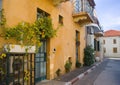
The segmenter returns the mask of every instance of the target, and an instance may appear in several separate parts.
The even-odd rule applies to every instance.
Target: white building
[[[103,36],[103,31],[102,27],[101,27],[98,19],[97,18],[96,14],[93,15],[95,16],[94,19],[96,21],[90,24],[86,25],[87,31],[87,37],[86,35],[87,39],[87,45],[91,45],[93,47],[95,55],[94,53],[95,56],[95,59],[97,59],[97,61],[102,61],[103,57],[103,53],[102,44],[100,38],[101,37]]]
[[[109,30],[104,33],[104,37],[101,38],[103,39],[101,39],[103,43],[103,48],[104,56],[107,57],[120,57],[120,31],[114,30]]]

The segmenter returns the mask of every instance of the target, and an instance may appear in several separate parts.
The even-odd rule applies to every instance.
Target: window
[[[117,48],[115,46],[113,49],[113,53],[117,53]]]
[[[62,25],[63,25],[63,18],[60,14],[59,16],[59,24]]]
[[[78,47],[80,44],[80,38],[79,40],[80,36],[79,38],[80,34],[79,31],[76,31],[76,46]]]
[[[103,40],[103,44],[105,44],[105,40]]]
[[[80,32],[76,30],[76,61],[80,60],[79,59],[80,49]]]
[[[93,7],[90,5],[89,0],[84,0],[84,11],[87,12],[92,16],[93,16]]]
[[[0,22],[2,18],[2,0],[0,0]]]
[[[80,0],[76,0],[74,3],[74,12],[77,13],[82,11],[82,1]]]
[[[50,14],[47,13],[48,13],[42,10],[42,9],[37,8],[37,20],[44,18],[44,19],[50,16]],[[45,25],[45,26],[43,26],[43,28],[42,27],[38,30],[41,31],[41,33],[44,33],[44,29],[46,29],[44,27],[49,24],[42,24],[42,25]],[[42,38],[43,36],[42,34],[40,34],[40,37],[41,39],[40,40],[42,40],[43,38]],[[44,23],[45,21],[43,20],[44,22],[41,22]],[[44,29],[43,28],[44,28]]]
[[[94,41],[94,50],[96,51],[100,51],[100,41],[97,41],[95,38]]]
[[[51,15],[46,12],[38,8],[37,9],[37,19],[41,17],[49,17]]]
[[[113,44],[116,44],[116,39],[113,39]]]
[[[92,27],[88,26],[87,27],[87,33],[92,35],[93,33],[94,35],[94,31]]]
[[[94,39],[94,50],[97,51],[97,47],[96,44],[97,46],[97,41],[98,40]]]
[[[103,49],[104,53],[106,53],[106,48]]]
[[[100,51],[100,41],[97,41],[97,51]]]
[[[0,0],[0,11],[2,8],[2,0]]]

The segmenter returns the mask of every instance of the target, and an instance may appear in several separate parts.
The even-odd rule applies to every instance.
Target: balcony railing
[[[86,25],[87,27],[87,32],[88,34],[92,34],[98,37],[103,36],[103,31],[101,26],[95,23],[90,24]]]
[[[74,22],[77,22],[81,24],[82,23],[88,23],[86,24],[90,23],[94,22],[93,21],[92,17],[86,12],[82,12],[78,13],[73,13],[73,16]]]
[[[95,4],[93,0],[77,0],[74,2],[74,6],[73,17],[75,22],[81,22],[79,23],[83,22],[90,23],[94,23],[95,18],[94,17],[94,8]]]

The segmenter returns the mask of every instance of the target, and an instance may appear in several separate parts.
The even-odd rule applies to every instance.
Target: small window
[[[2,18],[2,10],[3,12],[2,7],[2,0],[0,0],[0,22]]]
[[[97,51],[100,51],[100,41],[97,41]]]
[[[116,39],[113,39],[113,44],[116,44]]]
[[[94,39],[94,50],[97,51],[97,47],[96,44],[97,46],[97,41],[98,40]]]
[[[106,48],[103,49],[104,53],[106,53]]]
[[[51,15],[49,14],[43,10],[38,8],[37,9],[37,19],[43,17],[49,17]]]
[[[0,0],[0,11],[2,8],[2,0]]]
[[[103,44],[105,44],[105,40],[103,40]]]
[[[63,25],[63,18],[60,14],[59,16],[59,24],[62,25]]]
[[[115,48],[117,47],[113,48],[113,53],[117,53],[117,48]]]

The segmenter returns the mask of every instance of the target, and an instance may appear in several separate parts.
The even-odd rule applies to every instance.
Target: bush
[[[76,68],[80,68],[81,66],[81,64],[77,59],[76,64]]]
[[[93,46],[87,46],[84,50],[84,64],[85,66],[89,66],[93,64],[94,62],[94,53],[93,55],[94,51],[92,47]]]

